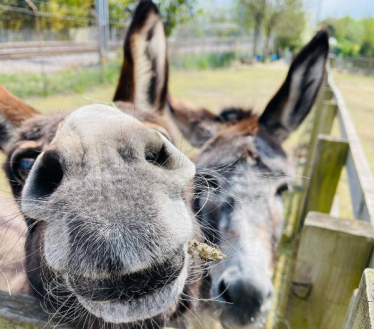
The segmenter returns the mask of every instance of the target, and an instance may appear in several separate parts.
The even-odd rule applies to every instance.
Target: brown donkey
[[[115,95],[116,107],[97,104],[83,107],[70,113],[42,115],[0,87],[0,147],[7,157],[4,167],[14,194],[28,227],[25,249],[26,256],[25,267],[32,295],[42,299],[49,312],[58,315],[62,323],[70,322],[77,328],[151,328],[160,326],[191,306],[182,300],[182,296],[197,297],[197,286],[189,283],[191,265],[187,250],[188,240],[198,233],[198,226],[186,203],[185,191],[191,184],[196,170],[194,164],[174,147],[169,127],[163,117],[166,102],[168,75],[166,44],[162,22],[157,7],[150,1],[141,1],[136,10],[124,46],[125,59],[118,88]]]
[[[282,193],[286,190],[293,174],[293,169],[281,144],[301,123],[310,111],[315,100],[323,78],[328,51],[328,34],[322,31],[298,54],[291,66],[285,82],[259,117],[250,111],[235,108],[225,109],[218,115],[171,98],[170,103],[171,112],[182,133],[195,147],[203,147],[196,161],[197,173],[195,180],[195,196],[193,207],[207,241],[218,245],[229,258],[219,263],[213,270],[205,288],[207,295],[212,299],[209,304],[213,314],[218,315],[224,328],[258,328],[264,320],[272,302],[273,288],[271,283],[277,247],[283,223]]]

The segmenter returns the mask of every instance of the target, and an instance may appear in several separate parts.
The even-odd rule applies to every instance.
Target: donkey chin
[[[66,274],[65,281],[68,288],[77,298],[78,302],[90,313],[106,322],[117,324],[129,323],[133,323],[155,317],[170,310],[172,313],[176,307],[187,278],[187,270],[186,263],[184,263],[178,275],[173,279],[168,278],[170,282],[161,282],[147,276],[148,271],[141,274],[138,273],[117,278],[105,280],[89,280],[91,285],[93,281],[100,287],[105,286],[108,290],[103,292],[99,290],[92,291],[88,290],[83,291],[80,280],[73,279]],[[134,281],[131,287],[121,287],[122,282],[128,281],[129,276],[134,276]],[[154,284],[146,287],[144,280],[150,281],[154,280]],[[139,286],[141,280],[144,286]],[[138,275],[138,283],[135,278]],[[144,275],[143,279],[140,277]]]
[[[84,255],[78,244],[66,245],[58,242],[56,235],[60,228],[50,224],[44,232],[44,255],[45,263],[51,271],[59,277],[64,290],[75,298],[81,307],[94,316],[103,320],[107,323],[120,324],[126,324],[135,323],[162,315],[167,317],[175,311],[184,288],[188,277],[188,267],[190,260],[185,243],[174,247],[172,251],[162,247],[164,255],[160,255],[161,250],[151,256],[156,257],[154,261],[141,261],[140,254],[145,253],[146,246],[141,244],[136,246],[132,244],[130,237],[125,240],[103,240],[103,245],[111,245],[113,253],[101,249],[94,255],[88,249]],[[101,255],[100,262],[96,262],[96,255]],[[131,258],[138,258],[138,262],[132,262]],[[53,282],[52,282],[50,287],[53,292]],[[117,250],[123,250],[122,254]]]
[[[109,274],[104,272],[80,273],[72,270],[75,266],[70,267],[66,270],[53,268],[48,260],[48,251],[45,250],[45,262],[52,271],[59,274],[69,294],[73,295],[84,309],[96,317],[103,319],[106,323],[121,324],[135,323],[162,315],[172,314],[178,305],[178,301],[185,286],[188,275],[189,256],[184,246],[171,257],[158,264],[131,272],[118,272],[114,274]],[[56,266],[56,258],[51,261]]]
[[[162,313],[166,310],[174,308],[183,289],[187,276],[185,268],[182,274],[172,283],[159,290],[137,299],[126,302],[108,301],[99,302],[93,301],[77,295],[78,300],[82,306],[92,314],[99,318],[101,318],[106,322],[114,323],[116,324],[137,322],[154,317]]]
[[[226,306],[224,310],[221,311],[219,319],[224,329],[261,329],[265,328],[266,320],[272,304],[272,300],[268,300],[264,305],[262,305],[260,313],[255,316],[246,316],[245,311],[239,312],[236,310],[230,310],[230,308]]]

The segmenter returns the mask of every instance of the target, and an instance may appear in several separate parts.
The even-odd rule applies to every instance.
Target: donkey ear
[[[13,133],[14,129],[20,125],[23,121],[29,118],[38,113],[38,112],[5,89],[5,88],[0,85],[0,150],[4,150],[5,146],[10,139]]]
[[[329,47],[328,38],[328,33],[324,31],[320,31],[316,35],[301,51],[294,60],[291,66],[285,82],[267,106],[264,112],[259,119],[259,124],[265,128],[268,132],[281,142],[282,142],[288,137],[290,133],[297,129],[310,111],[316,98],[324,76]]]
[[[157,6],[151,0],[141,0],[136,9],[125,40],[124,49],[124,61],[118,86],[114,97],[114,101],[126,101],[135,103],[139,108],[150,111],[161,111],[165,108],[166,102],[168,79],[168,72],[167,49],[166,40],[163,23]]]
[[[200,108],[171,96],[169,98],[169,106],[172,118],[185,138],[195,147],[199,148],[203,146],[205,142],[215,135],[218,131],[221,124],[219,118],[208,110]]]

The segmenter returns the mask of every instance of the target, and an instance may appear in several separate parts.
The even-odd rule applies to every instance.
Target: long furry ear
[[[0,150],[3,150],[5,146],[11,137],[14,129],[20,125],[23,121],[33,116],[38,113],[38,112],[21,100],[12,94],[2,86],[0,84]]]
[[[151,0],[141,0],[136,9],[130,26],[127,34],[124,46],[124,61],[118,86],[114,97],[114,101],[124,101],[131,102],[141,109],[151,111],[160,111],[164,110],[166,103],[168,80],[168,68],[166,39],[162,20],[157,6]]]
[[[327,31],[319,31],[316,35],[301,51],[294,60],[284,83],[277,93],[272,99],[259,119],[259,124],[267,130],[272,135],[282,143],[288,137],[290,133],[297,129],[310,111],[316,98],[324,76],[329,47],[329,39]]]
[[[208,140],[216,134],[221,126],[220,118],[208,110],[200,108],[171,96],[169,98],[169,107],[172,118],[183,135],[193,146],[199,148],[203,146],[207,140]]]

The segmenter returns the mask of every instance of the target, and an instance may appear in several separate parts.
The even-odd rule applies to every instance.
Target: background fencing
[[[23,28],[17,29],[5,28],[0,21],[0,82],[13,93],[22,98],[44,96],[64,92],[82,92],[88,87],[104,83],[115,84],[117,80],[122,60],[122,47],[128,26],[130,17],[124,16],[123,21],[109,20],[107,40],[108,46],[107,52],[103,48],[99,31],[100,21],[93,10],[91,17],[67,16],[56,15],[51,12],[33,12],[25,2],[22,8],[0,5],[0,11],[11,14],[14,21],[30,19],[35,28]],[[233,60],[249,57],[252,52],[251,36],[220,37],[206,36],[196,37],[195,26],[187,24],[181,27],[168,42],[169,48],[169,61],[172,69],[205,69],[225,66]],[[59,29],[54,27],[61,23],[65,28]],[[83,27],[77,26],[82,22],[87,25]],[[209,26],[204,26],[204,30],[209,30]]]

